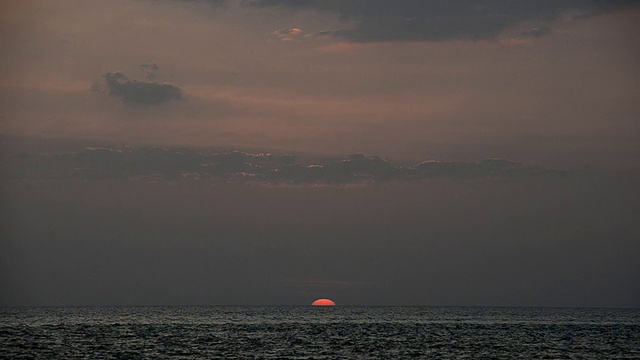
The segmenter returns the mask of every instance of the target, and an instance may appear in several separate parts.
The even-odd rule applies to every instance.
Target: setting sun
[[[323,299],[318,299],[314,301],[311,305],[314,306],[334,306],[336,305],[335,302],[329,299],[321,298]]]

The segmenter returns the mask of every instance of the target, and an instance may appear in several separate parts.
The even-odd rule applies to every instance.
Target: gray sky
[[[640,1],[377,0],[259,0],[247,1],[149,0],[7,1],[0,5],[0,134],[2,138],[2,241],[0,249],[0,304],[305,304],[320,296],[351,304],[615,306],[640,306],[637,199],[640,99]],[[510,159],[507,169],[496,170],[486,158]],[[293,166],[278,154],[295,154]],[[356,153],[367,154],[363,162],[347,155]],[[424,160],[448,161],[416,166]],[[256,155],[229,153],[236,148]],[[154,146],[165,146],[163,152],[148,150]]]

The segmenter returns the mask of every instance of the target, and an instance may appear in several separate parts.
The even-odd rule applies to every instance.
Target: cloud
[[[445,177],[468,178],[489,177],[512,177],[542,174],[546,173],[551,170],[537,167],[528,166],[519,162],[505,159],[491,158],[493,159],[485,159],[477,163],[461,162],[426,161],[418,164],[414,167],[417,171],[418,177],[422,178]]]
[[[318,37],[318,38],[323,37],[328,37],[333,36],[335,35],[335,31],[329,30],[323,30],[307,36]]]
[[[203,151],[186,148],[113,148],[87,147],[80,151],[54,154],[37,154],[14,156],[9,168],[16,169],[13,174],[5,174],[8,178],[28,179],[103,178],[126,179],[196,179],[214,181],[292,185],[319,184],[338,185],[393,181],[405,181],[435,178],[457,178],[522,177],[534,175],[566,175],[566,171],[531,166],[505,159],[486,159],[478,163],[426,161],[413,166],[399,166],[377,156],[368,156],[361,154],[353,154],[341,159],[317,159],[313,161],[303,161],[291,154],[249,153],[236,150],[228,152]]]
[[[279,30],[274,32],[275,35],[280,36],[294,36],[299,35],[302,31],[301,29],[297,28],[287,28],[289,29],[285,29]]]
[[[182,99],[182,92],[180,88],[171,84],[167,83],[160,84],[155,82],[145,82],[130,80],[123,74],[119,72],[109,73],[103,75],[105,82],[104,86],[93,86],[91,90],[98,91],[105,90],[109,95],[122,98],[124,102],[145,105],[151,105],[165,103],[174,100],[178,100]]]
[[[550,33],[551,29],[548,27],[541,27],[537,28],[534,28],[524,31],[521,32],[521,35],[525,37],[536,38],[542,37],[547,35]]]
[[[337,13],[344,19],[354,20],[355,24],[354,28],[323,33],[357,42],[394,41],[437,41],[461,39],[466,40],[490,39],[505,29],[520,23],[536,21],[547,22],[569,11],[595,13],[603,13],[627,8],[639,4],[634,0],[620,0],[616,1],[596,0],[552,1],[526,0],[522,1],[500,0],[463,0],[459,1],[433,0],[384,0],[372,2],[367,0],[254,0],[249,4],[260,7],[273,7],[327,11]],[[541,36],[547,33],[542,26],[539,31],[530,34]]]
[[[286,28],[288,29],[283,29],[275,31],[272,33],[275,35],[282,41],[292,41],[294,37],[299,36],[302,32],[302,30],[298,28]]]

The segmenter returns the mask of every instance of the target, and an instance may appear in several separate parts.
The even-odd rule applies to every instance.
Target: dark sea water
[[[495,358],[550,359],[575,359],[640,358],[640,310],[625,309],[478,308],[434,307],[306,307],[97,307],[75,308],[0,308],[0,357],[4,359],[406,359],[416,358],[435,359]]]

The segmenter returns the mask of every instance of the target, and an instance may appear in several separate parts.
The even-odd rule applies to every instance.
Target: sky
[[[355,305],[640,306],[639,229],[638,189],[640,110],[640,2],[631,0],[460,0],[83,0],[6,0],[0,6],[0,109],[2,220],[0,305],[307,304],[320,296]]]

